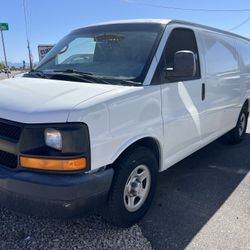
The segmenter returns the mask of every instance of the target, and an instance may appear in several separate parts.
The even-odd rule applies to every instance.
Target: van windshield
[[[115,24],[92,26],[76,30],[72,32],[61,40],[45,57],[39,64],[35,71],[41,72],[44,74],[50,74],[53,72],[65,72],[68,74],[76,72],[91,76],[96,78],[105,79],[105,82],[112,83],[122,83],[122,81],[128,81],[143,82],[152,59],[159,42],[164,29],[164,25],[156,23],[132,23],[128,24]]]

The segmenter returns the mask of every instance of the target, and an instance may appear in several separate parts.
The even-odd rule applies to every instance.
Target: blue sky
[[[152,7],[138,4],[130,3],[120,0],[72,0],[68,1],[64,0],[26,0],[28,4],[29,16],[29,30],[31,46],[34,61],[38,60],[37,44],[54,44],[65,35],[75,28],[98,22],[120,19],[141,18],[157,18],[178,19],[190,21],[228,30],[250,17],[250,12],[195,12],[175,10],[170,10],[163,8]],[[10,31],[4,32],[8,62],[22,62],[22,60],[28,61],[23,8],[22,6],[23,0],[1,0],[0,9],[0,22],[9,22]],[[186,1],[180,0],[141,0],[140,3],[149,3],[161,5],[185,8],[227,9],[243,9],[250,8],[250,4],[249,0],[240,0],[236,1],[220,0],[201,1],[193,0]],[[250,21],[233,32],[250,37]],[[3,61],[3,54],[2,47],[0,44],[0,61]]]

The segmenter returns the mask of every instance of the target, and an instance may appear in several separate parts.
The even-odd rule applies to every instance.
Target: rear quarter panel
[[[238,58],[241,71],[241,75],[242,91],[242,97],[244,101],[250,98],[250,41],[248,41],[241,39],[235,39],[236,46],[238,54]]]
[[[209,117],[211,115],[215,117],[215,113],[217,113],[217,117],[214,122],[220,122],[219,126],[220,128],[219,136],[233,128],[236,124],[239,114],[241,106],[244,101],[243,95],[244,91],[240,74],[240,67],[237,54],[235,40],[234,38],[228,35],[211,31],[201,31],[200,35],[202,42],[202,53],[206,66],[206,92],[207,106],[203,108]]]

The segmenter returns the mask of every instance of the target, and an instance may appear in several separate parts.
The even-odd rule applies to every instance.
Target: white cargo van
[[[66,217],[86,213],[94,208],[99,208],[111,222],[121,226],[128,226],[138,221],[147,211],[153,198],[157,181],[157,173],[164,170],[223,135],[232,143],[238,143],[243,139],[247,125],[249,107],[250,83],[250,43],[248,39],[230,33],[199,25],[180,21],[160,20],[130,20],[94,25],[75,30],[61,40],[40,63],[36,69],[20,78],[0,81],[0,203],[19,211],[55,217]]]

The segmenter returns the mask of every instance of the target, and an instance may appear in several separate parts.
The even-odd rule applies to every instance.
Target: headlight
[[[60,132],[61,131],[55,130],[57,129],[47,128],[49,129],[45,129],[45,141],[46,145],[50,147],[58,150],[62,150],[62,136]]]

